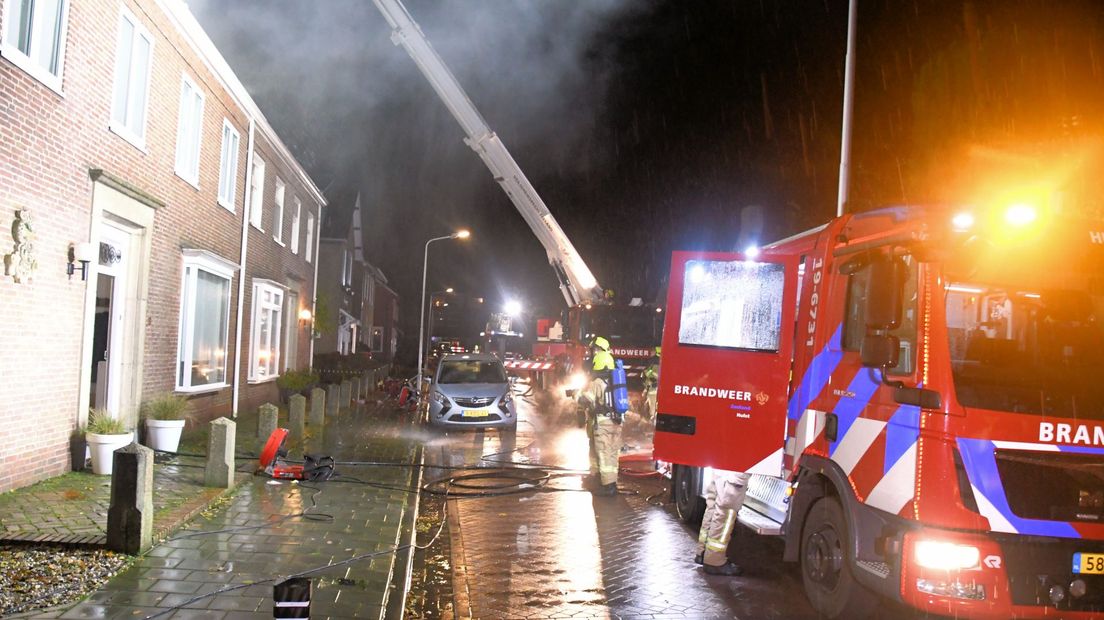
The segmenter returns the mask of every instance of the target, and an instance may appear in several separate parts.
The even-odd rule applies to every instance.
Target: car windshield
[[[1006,255],[1000,263],[973,264],[971,269],[948,274],[945,290],[948,336],[953,379],[959,402],[964,406],[1051,416],[1104,419],[1104,283],[1101,266],[1090,260],[1046,261],[1037,256],[1029,261]]]
[[[507,380],[504,369],[500,362],[494,361],[466,360],[443,361],[438,376],[438,384],[492,383],[506,383]]]

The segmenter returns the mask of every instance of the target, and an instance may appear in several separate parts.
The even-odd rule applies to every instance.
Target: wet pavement
[[[540,491],[478,499],[450,499],[447,503],[450,548],[447,563],[454,578],[450,588],[437,588],[437,601],[430,595],[421,617],[458,618],[817,618],[804,597],[798,567],[781,561],[781,541],[738,531],[729,554],[746,568],[744,577],[707,577],[693,561],[698,533],[680,522],[667,502],[666,480],[647,475],[650,462],[635,462],[631,456],[623,459],[618,497],[595,497],[583,489],[580,476],[557,470]],[[568,405],[547,396],[537,398],[522,399],[517,434],[507,431],[452,431],[438,434],[426,443],[425,460],[427,465],[494,467],[507,466],[509,461],[583,470],[588,466],[587,438]],[[634,428],[625,429],[630,452],[650,454],[649,438]],[[426,478],[454,475],[457,470],[426,469]],[[636,469],[640,474],[631,476],[624,468]]]
[[[207,511],[185,529],[175,533],[94,594],[76,606],[34,616],[54,618],[272,618],[274,583],[290,575],[304,574],[313,580],[311,611],[312,618],[384,618],[388,604],[402,606],[403,554],[408,554],[417,494],[418,468],[410,467],[420,453],[417,440],[409,436],[409,415],[396,413],[390,404],[371,402],[327,420],[324,430],[310,430],[303,451],[332,455],[339,460],[396,463],[403,466],[337,466],[338,476],[326,482],[293,483],[255,476],[242,483],[225,505]],[[291,457],[300,456],[293,446]],[[239,434],[252,432],[239,427]]]

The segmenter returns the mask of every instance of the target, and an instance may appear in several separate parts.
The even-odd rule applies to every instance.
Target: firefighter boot
[[[704,550],[699,552],[695,555],[693,559],[694,563],[700,565],[704,565]]]
[[[732,576],[738,576],[742,574],[742,568],[738,565],[730,561],[720,566],[715,566],[707,564],[703,565],[703,571],[709,575]]]
[[[616,496],[618,493],[617,485],[615,481],[614,483],[602,485],[595,490],[593,494],[600,496],[609,497]]]

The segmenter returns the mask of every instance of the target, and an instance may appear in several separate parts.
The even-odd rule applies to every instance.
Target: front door
[[[105,408],[117,417],[120,413],[122,386],[122,363],[124,358],[126,325],[128,318],[128,263],[131,241],[131,233],[106,222],[101,227],[97,259],[98,263],[91,377],[92,375],[90,401],[97,408]]]

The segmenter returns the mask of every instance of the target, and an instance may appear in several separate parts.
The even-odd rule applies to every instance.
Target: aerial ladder
[[[557,277],[561,291],[569,308],[603,300],[603,291],[593,275],[506,147],[488,125],[444,62],[433,48],[420,28],[399,0],[373,0],[392,28],[392,41],[404,48],[465,132],[465,141],[481,158],[547,252],[548,259]]]

